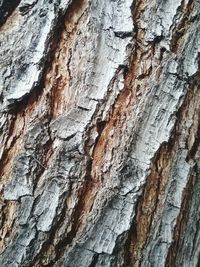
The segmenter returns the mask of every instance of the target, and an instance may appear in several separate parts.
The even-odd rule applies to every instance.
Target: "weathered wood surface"
[[[1,195],[0,246],[1,250],[0,267],[54,266],[71,267],[159,266],[198,266],[200,247],[199,207],[200,193],[200,167],[199,152],[200,118],[199,64],[200,42],[200,2],[196,0],[133,0],[48,0],[27,0],[15,1],[1,0],[0,5],[0,113],[0,149]]]

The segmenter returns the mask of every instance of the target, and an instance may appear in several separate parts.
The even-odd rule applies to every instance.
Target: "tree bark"
[[[199,67],[200,53],[200,2],[196,0],[133,0],[23,0],[15,1],[1,0],[0,5],[0,41],[1,45],[0,82],[0,167],[1,212],[0,225],[0,266],[5,267],[95,267],[140,266],[144,267],[181,266],[187,267],[200,266],[200,214],[199,210],[200,190],[200,93],[199,89],[200,79]]]

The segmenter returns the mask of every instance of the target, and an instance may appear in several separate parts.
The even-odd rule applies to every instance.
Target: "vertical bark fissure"
[[[40,267],[133,266],[161,266],[184,265],[198,263],[198,250],[199,230],[198,217],[192,225],[191,219],[198,211],[196,204],[198,197],[198,162],[200,125],[198,99],[199,76],[198,19],[198,3],[192,0],[162,1],[125,0],[121,1],[76,0],[72,1],[55,0],[49,1],[44,5],[44,0],[21,1],[18,13],[10,16],[13,6],[8,13],[10,20],[5,22],[1,29],[9,45],[15,42],[19,46],[10,51],[13,57],[5,56],[7,52],[4,44],[2,57],[6,62],[2,64],[3,84],[0,80],[0,93],[2,100],[2,117],[0,117],[3,145],[0,162],[2,204],[1,239],[2,254],[0,258],[0,265],[7,267],[29,266]],[[15,21],[28,28],[32,25],[33,18],[37,18],[32,32],[41,36],[41,42],[32,34],[27,34],[27,29],[20,29]],[[187,233],[181,237],[185,229],[188,233],[191,225],[191,239]],[[27,44],[19,39],[18,35],[27,38]],[[186,249],[185,241],[193,245]],[[20,52],[24,47],[24,56]],[[9,31],[16,37],[9,36]]]
[[[151,185],[153,177],[156,177],[158,185],[160,185],[165,175],[170,175],[171,165],[175,159],[174,157],[180,147],[180,141],[182,133],[181,127],[184,127],[181,121],[187,121],[187,117],[184,117],[188,106],[193,106],[193,104],[191,96],[196,85],[195,83],[190,85],[190,88],[176,116],[176,123],[168,143],[161,146],[154,159],[153,158],[151,168],[152,172],[148,178],[141,199],[138,200],[136,218],[132,226],[133,232],[129,234],[133,238],[129,238],[129,257],[132,261],[132,266],[141,266],[143,250],[150,240],[153,229],[153,220],[157,220],[155,216],[159,209],[160,205],[159,203],[162,196],[163,185],[160,192],[160,186],[156,186],[153,183],[153,195],[156,191],[155,199],[148,199],[151,193]],[[174,266],[176,254],[179,251],[181,243],[178,248],[176,245],[182,236],[180,233],[185,230],[181,230],[181,223],[187,224],[187,214],[190,209],[189,200],[192,195],[191,184],[194,188],[194,177],[191,175],[182,197],[182,203],[176,225],[174,228],[174,238],[169,249],[168,257],[166,260],[166,266]],[[186,160],[194,159],[193,148],[194,150],[194,143],[192,148],[188,149],[188,155]],[[197,152],[199,146],[198,143],[198,131],[197,129],[195,144],[195,151]],[[151,207],[146,215],[143,215],[143,210],[147,209]],[[146,216],[144,226],[140,225],[143,223],[142,216]],[[167,186],[167,181],[165,181],[164,187]],[[152,201],[155,204],[151,208]],[[141,240],[141,236],[145,233],[145,235]],[[162,166],[162,157],[164,161]],[[199,120],[198,122],[198,128],[199,130]],[[167,177],[168,181],[171,177]],[[193,157],[189,156],[192,153]],[[189,128],[188,133],[189,135]]]
[[[194,3],[194,1],[193,0],[189,0],[186,6],[185,5],[185,0],[183,0],[181,6],[180,11],[181,9],[181,13],[183,13],[179,22],[174,31],[174,33],[171,42],[171,51],[175,53],[177,53],[179,48],[181,44],[181,41],[183,37],[187,31],[188,27],[189,29],[190,23],[189,16],[193,8],[192,6]]]
[[[21,0],[11,1],[13,0],[2,0],[0,4],[0,27],[4,24],[5,24],[8,17],[12,14],[19,4]]]

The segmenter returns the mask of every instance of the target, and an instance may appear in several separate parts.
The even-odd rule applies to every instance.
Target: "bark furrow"
[[[1,45],[0,76],[0,139],[1,143],[0,152],[0,207],[1,211],[0,226],[0,266],[7,267],[67,267],[164,266],[198,266],[200,249],[199,205],[200,171],[199,149],[200,119],[200,71],[199,67],[200,39],[200,3],[196,0],[168,0],[164,1],[126,0],[107,1],[89,0],[21,0],[13,4],[9,1],[0,3],[0,41]]]

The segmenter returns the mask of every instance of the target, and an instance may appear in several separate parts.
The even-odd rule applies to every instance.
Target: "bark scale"
[[[0,266],[6,267],[51,266],[59,267],[158,266],[199,266],[200,240],[199,224],[200,172],[199,147],[200,123],[199,59],[200,47],[200,3],[196,0],[168,0],[164,1],[136,0],[102,0],[31,0],[11,1],[1,0],[0,7],[1,78],[0,83],[0,136],[1,212],[0,227],[1,241]]]

